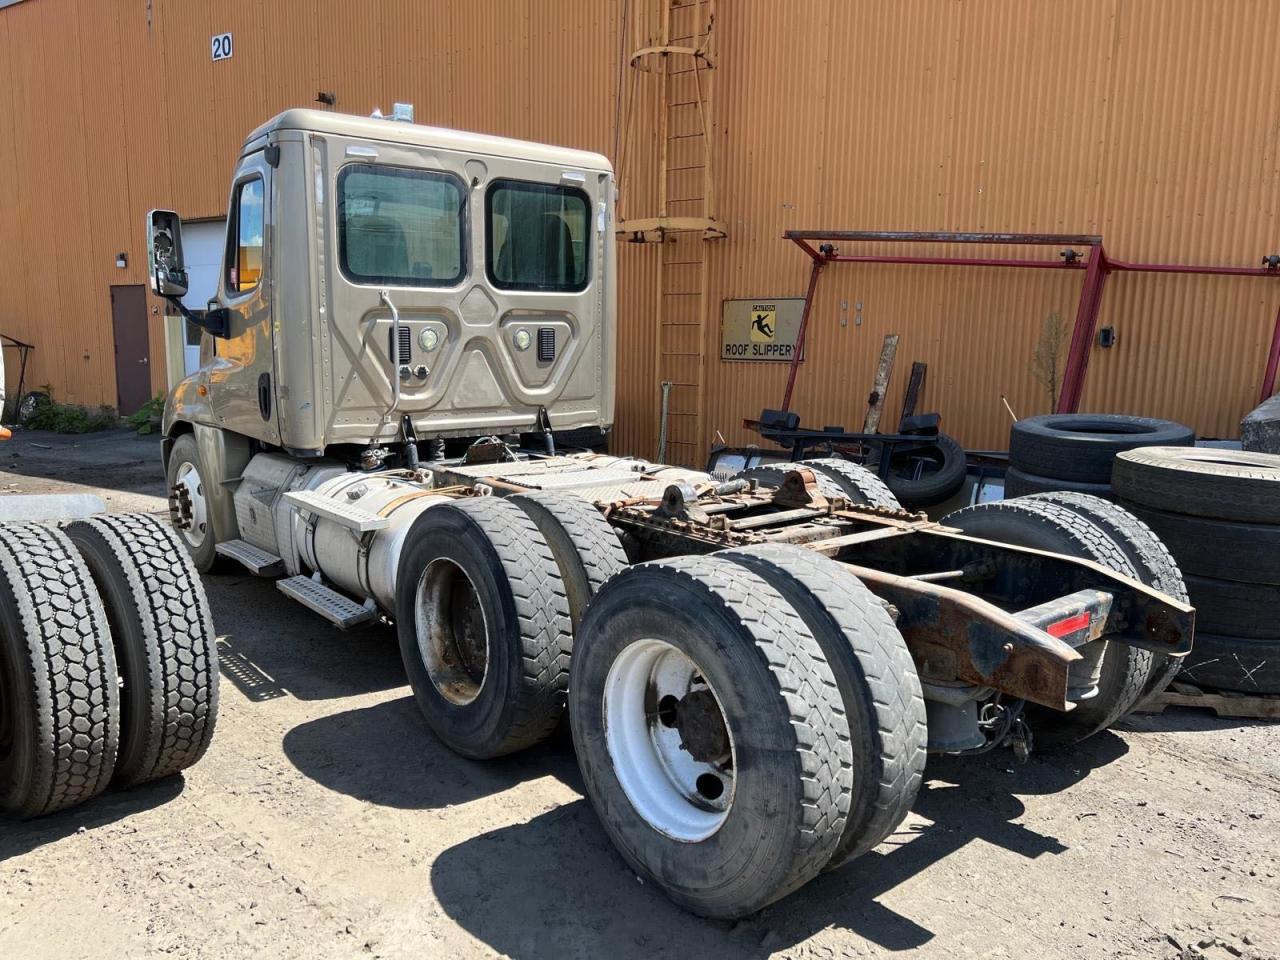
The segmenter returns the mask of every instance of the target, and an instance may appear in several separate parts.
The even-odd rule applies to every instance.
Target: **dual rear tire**
[[[397,618],[401,649],[415,695],[429,726],[453,751],[475,758],[496,757],[534,744],[552,733],[567,709],[586,792],[625,860],[679,903],[698,914],[728,918],[751,913],[882,841],[904,818],[920,786],[926,747],[925,709],[908,647],[881,604],[840,564],[801,548],[768,546],[628,566],[614,530],[590,503],[572,495],[538,494],[464,500],[431,508],[416,523],[402,554]]]
[[[639,874],[658,884],[678,904],[700,915],[729,918],[751,913],[879,843],[901,822],[919,789],[925,756],[924,708],[918,678],[903,639],[871,593],[839,564],[799,548],[761,547],[637,564],[610,580],[588,611],[576,643],[570,714],[578,757],[588,796],[616,847]]]

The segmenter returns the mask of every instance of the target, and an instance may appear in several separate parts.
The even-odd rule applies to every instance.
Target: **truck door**
[[[233,180],[228,207],[226,243],[216,302],[229,311],[228,337],[216,342],[216,356],[209,369],[210,402],[214,413],[223,428],[270,442],[279,442],[275,397],[276,390],[272,333],[271,261],[273,217],[272,171],[260,150],[242,159]]]

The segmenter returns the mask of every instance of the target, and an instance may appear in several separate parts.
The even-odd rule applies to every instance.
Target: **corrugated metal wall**
[[[1115,258],[1251,265],[1280,247],[1280,38],[1266,0],[1190,0],[1177,4],[1011,4],[989,0],[900,0],[892,4],[834,0],[721,0],[713,36],[716,215],[730,228],[728,240],[621,246],[618,448],[653,455],[662,378],[685,381],[671,455],[697,462],[716,433],[744,441],[740,420],[780,401],[786,366],[718,361],[720,303],[724,298],[799,296],[807,281],[807,260],[778,236],[787,228],[1100,232]],[[283,107],[310,104],[320,89],[336,92],[339,109],[362,113],[396,99],[414,101],[419,120],[616,153],[616,90],[634,112],[623,191],[632,217],[655,199],[659,92],[646,77],[634,82],[620,55],[644,44],[658,0],[522,0],[518,2],[231,0],[209,5],[160,0],[34,0],[0,10],[0,291],[0,331],[38,344],[27,383],[51,382],[66,400],[114,402],[109,285],[146,282],[141,219],[150,206],[174,206],[187,218],[220,214],[237,145],[249,129]],[[1008,428],[1001,393],[1021,416],[1049,409],[1049,397],[1030,369],[1045,318],[1073,319],[1081,274],[926,267],[836,265],[822,277],[794,406],[810,424],[859,422],[884,333],[902,335],[888,410],[899,405],[910,359],[931,365],[923,405],[943,411],[945,427],[971,446],[1002,447]],[[1169,416],[1209,434],[1230,435],[1256,396],[1280,280],[1116,275],[1109,281],[1102,322],[1117,328],[1118,345],[1093,354],[1083,407]],[[234,58],[211,63],[210,36],[233,30]],[[668,84],[668,130],[680,130],[681,82]],[[153,381],[162,379],[159,315],[152,318]],[[702,301],[686,315],[669,307],[674,296]],[[131,257],[127,271],[113,266],[117,250]]]

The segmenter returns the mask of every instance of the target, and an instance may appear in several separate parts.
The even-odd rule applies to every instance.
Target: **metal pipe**
[[[669,414],[669,396],[673,383],[669,381],[661,381],[660,431],[656,461],[660,464],[665,463],[665,449],[667,441]]]
[[[392,413],[398,408],[401,397],[400,362],[399,352],[400,346],[400,318],[399,311],[391,300],[387,289],[382,289],[379,293],[380,301],[390,310],[392,320],[391,374],[393,398],[391,409]]]
[[[1278,309],[1261,389],[1260,403],[1265,402],[1275,394],[1277,372],[1280,367],[1280,309]]]
[[[812,263],[811,274],[804,302],[801,319],[794,346],[785,389],[780,409],[787,412],[790,408],[798,367],[804,347],[808,324],[815,294],[817,282],[824,265],[823,260],[814,259]]]
[[[868,263],[994,267],[1085,269],[1086,274],[1079,301],[1062,388],[1056,407],[1058,413],[1076,412],[1080,403],[1107,275],[1112,272],[1215,276],[1280,277],[1280,257],[1266,256],[1261,267],[1126,262],[1107,259],[1101,235],[944,232],[940,231],[853,231],[787,230],[782,236],[796,244],[811,260],[813,267],[781,409],[790,410],[799,359],[803,348],[819,269],[827,263]],[[846,255],[838,253],[832,244],[842,242],[997,244],[1041,246],[1086,247],[1093,249],[1086,264],[1068,254],[1062,262],[976,257],[916,256],[889,254]],[[1261,389],[1264,401],[1274,393],[1280,366],[1280,312],[1278,316]]]
[[[979,266],[1061,269],[1085,269],[1085,264],[1081,262],[1066,262],[986,258],[974,258],[921,257],[889,255],[836,255],[825,258],[827,262],[850,263],[857,262],[899,264]]]
[[[1093,235],[999,233],[947,232],[924,231],[805,231],[789,230],[784,233],[784,238],[797,242],[801,240],[912,242],[1077,246],[1100,246],[1103,238]]]
[[[1056,409],[1057,413],[1076,413],[1083,390],[1083,384],[1091,352],[1093,338],[1101,303],[1101,296],[1107,273],[1104,248],[1098,246],[1089,258],[1073,331],[1066,367]]]

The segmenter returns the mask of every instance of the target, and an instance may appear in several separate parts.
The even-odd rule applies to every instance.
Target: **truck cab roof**
[[[315,132],[364,140],[409,144],[490,156],[511,157],[596,171],[613,172],[609,160],[599,153],[520,140],[392,120],[309,109],[289,109],[278,114],[251,132],[244,143],[241,155],[246,155],[265,146],[270,134],[283,131]]]

